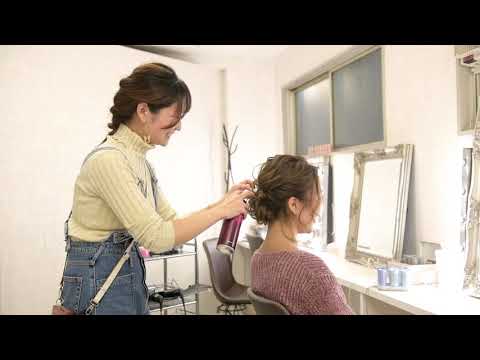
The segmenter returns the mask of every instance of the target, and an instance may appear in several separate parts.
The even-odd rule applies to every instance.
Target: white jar
[[[435,252],[437,272],[438,283],[438,287],[446,291],[461,291],[463,287],[465,258],[464,255],[461,251],[450,249],[444,249],[440,250],[436,250]]]

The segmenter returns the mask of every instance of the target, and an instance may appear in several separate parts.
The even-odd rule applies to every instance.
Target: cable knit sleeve
[[[125,228],[133,235],[141,245],[150,250],[159,252],[171,249],[174,245],[175,236],[173,222],[165,220],[146,199],[137,186],[137,180],[134,173],[121,153],[117,151],[103,151],[94,155],[85,165],[85,171],[99,197],[102,198]],[[162,213],[170,220],[174,214],[161,208]]]
[[[316,263],[313,268],[310,269],[310,273],[307,292],[308,296],[306,297],[310,314],[315,315],[354,315],[353,311],[347,303],[344,292],[334,276],[329,270],[325,272],[325,268],[315,270],[315,269],[321,267]]]

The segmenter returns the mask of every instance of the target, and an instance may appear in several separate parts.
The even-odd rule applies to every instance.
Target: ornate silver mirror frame
[[[462,176],[462,182],[461,205],[461,218],[460,239],[460,243],[462,251],[466,251],[466,237],[467,231],[468,209],[469,197],[471,182],[472,158],[472,148],[464,148],[463,151]]]
[[[332,186],[331,181],[332,181],[330,161],[330,156],[320,156],[308,159],[308,162],[318,168],[319,183],[322,193],[322,203],[319,215],[313,226],[312,241],[319,244],[322,249],[326,251],[326,246],[330,243],[334,241],[333,226],[332,195]]]
[[[402,144],[395,147],[386,149],[355,153],[354,158],[354,182],[350,206],[350,223],[345,256],[347,260],[359,263],[366,266],[376,266],[383,265],[390,261],[400,262],[402,256],[407,208],[407,204],[410,181],[410,177],[413,149],[413,145],[407,144]],[[362,204],[362,193],[365,171],[365,165],[367,162],[388,160],[391,159],[401,159],[400,175],[397,194],[394,236],[392,254],[392,258],[384,257],[359,250],[357,244],[359,227]]]
[[[472,182],[469,196],[468,215],[468,220],[466,233],[467,249],[466,262],[464,271],[465,275],[464,282],[464,289],[470,292],[470,296],[480,298],[480,185],[480,134],[480,103],[479,101],[474,133],[472,159]]]

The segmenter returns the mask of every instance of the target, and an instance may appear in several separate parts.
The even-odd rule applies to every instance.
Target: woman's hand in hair
[[[175,245],[182,244],[190,240],[220,220],[233,218],[238,215],[247,213],[247,205],[245,200],[255,195],[251,190],[252,181],[246,180],[232,187],[225,196],[221,200],[214,204],[209,206],[205,209],[196,212],[185,218],[177,219],[173,222],[175,234]]]
[[[247,190],[252,191],[253,189],[253,181],[249,180],[244,180],[239,183],[232,186],[229,190],[227,194],[230,194],[235,192],[238,190]]]
[[[253,181],[249,180],[244,180],[239,183],[232,186],[226,194],[227,195],[232,194],[238,191],[239,190],[247,190],[252,191],[253,187]],[[222,199],[208,206],[207,209],[218,207],[219,204],[225,199]]]
[[[229,219],[241,214],[247,215],[247,206],[246,199],[250,198],[254,196],[254,194],[251,190],[251,186],[249,182],[242,182],[232,187],[229,191],[219,203],[218,206],[222,215],[223,219]]]

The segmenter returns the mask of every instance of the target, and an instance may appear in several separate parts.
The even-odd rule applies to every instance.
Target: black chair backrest
[[[247,234],[246,233],[246,237],[248,241],[250,249],[252,254],[261,246],[264,240],[260,237],[258,236],[254,236]]]
[[[281,304],[272,300],[263,297],[254,293],[251,288],[247,288],[247,294],[253,305],[257,315],[290,315],[290,312]]]
[[[218,238],[214,238],[203,241],[203,246],[206,253],[209,266],[211,283],[214,291],[221,302],[227,302],[225,292],[229,289],[236,283],[232,271],[232,261],[230,256],[222,253],[216,249]]]

